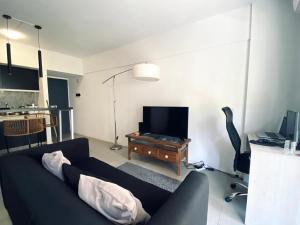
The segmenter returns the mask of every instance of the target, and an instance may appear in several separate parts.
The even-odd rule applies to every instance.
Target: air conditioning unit
[[[293,6],[294,10],[296,13],[300,13],[300,0],[293,0]]]

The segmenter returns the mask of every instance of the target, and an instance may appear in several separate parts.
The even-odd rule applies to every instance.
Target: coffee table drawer
[[[131,152],[135,152],[137,153],[144,154],[144,146],[142,145],[131,143],[130,143],[128,147]]]
[[[129,148],[131,152],[135,152],[141,154],[153,157],[156,157],[157,155],[157,150],[152,147],[151,147],[144,145],[135,144],[131,144],[130,143]]]
[[[145,155],[152,157],[157,157],[157,149],[153,148],[154,147],[145,146],[144,149],[144,151],[143,151]]]
[[[160,150],[159,148],[158,153],[157,155],[160,160],[162,160],[172,162],[176,162],[177,160],[177,152],[162,150]]]

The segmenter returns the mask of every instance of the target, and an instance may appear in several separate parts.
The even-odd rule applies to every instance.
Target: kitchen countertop
[[[0,109],[0,118],[1,126],[3,121],[8,120],[15,120],[24,119],[26,115],[26,117],[34,116],[35,112],[37,113],[40,112],[46,112],[46,113],[50,111],[58,112],[59,116],[59,122],[58,126],[59,132],[59,141],[62,141],[62,119],[63,121],[62,115],[62,111],[68,111],[70,116],[69,115],[70,127],[71,139],[74,139],[74,130],[73,111],[73,107],[59,108],[54,108],[50,107],[48,108],[28,108],[8,109]],[[24,114],[25,111],[25,115],[10,115],[16,113]],[[47,140],[48,142],[48,137]]]
[[[9,115],[5,116],[0,116],[0,122],[3,122],[5,120],[20,120],[25,118],[25,115]]]
[[[34,113],[30,114],[20,115],[4,115],[0,116],[0,122],[6,121],[9,120],[21,120],[25,119],[36,118],[36,114]]]
[[[8,109],[0,110],[0,113],[6,113],[23,112],[42,111],[68,111],[73,109],[73,107],[69,107],[65,108],[24,108],[12,109]]]
[[[49,111],[66,111],[73,110],[73,107],[70,107],[66,108],[23,108],[13,109],[9,109],[1,110],[0,108],[0,113],[15,113],[28,112],[32,112],[24,115],[0,115],[0,122],[2,122],[5,120],[18,120],[23,119],[26,117],[30,117],[30,115],[34,115],[34,112]]]

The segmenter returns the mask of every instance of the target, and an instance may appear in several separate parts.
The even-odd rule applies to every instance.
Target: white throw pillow
[[[137,224],[139,223],[144,224],[150,219],[150,215],[144,210],[141,203],[139,199],[135,198],[131,192],[113,183],[103,181],[99,179],[93,177],[87,176],[81,174],[79,179],[78,192],[79,197],[88,204],[107,218],[112,221],[121,224]]]
[[[42,163],[45,168],[53,174],[58,177],[62,180],[64,180],[63,174],[62,171],[62,165],[65,163],[71,165],[70,161],[68,159],[64,157],[62,152],[60,151],[54,151],[56,152],[49,153],[45,153],[42,158]]]

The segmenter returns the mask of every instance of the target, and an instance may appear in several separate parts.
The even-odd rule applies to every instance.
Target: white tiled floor
[[[246,198],[242,197],[229,203],[224,202],[224,196],[231,192],[230,183],[234,180],[230,177],[220,172],[204,171],[208,175],[210,186],[209,204],[208,215],[208,221],[207,225],[242,225],[245,217]],[[94,139],[90,139],[90,143],[91,155],[104,161],[116,167],[130,160],[127,159],[127,147],[119,151],[113,151],[109,150],[110,144]],[[152,159],[134,154],[130,162],[176,179],[183,180],[189,171],[182,165],[182,177],[178,177],[176,174],[176,165],[171,164]]]
[[[215,171],[214,172],[208,171],[204,171],[208,176],[210,184],[210,189],[208,211],[208,221],[207,225],[240,225],[244,224],[245,211],[246,205],[246,199],[242,197],[231,202],[232,203],[227,203],[223,200],[225,195],[231,192],[230,184],[233,180],[232,178],[222,173]],[[113,151],[109,150],[110,144],[105,142],[90,138],[90,146],[91,156],[92,156],[108,163],[115,167],[119,166],[128,161],[127,156],[127,149],[125,148],[119,151]],[[183,180],[189,171],[182,165],[182,177],[178,177],[176,174],[176,167],[175,165],[144,157],[136,155],[132,155],[132,159],[130,162],[176,179]],[[1,197],[0,202],[0,225],[10,225],[11,223],[8,215],[3,205]]]
[[[9,216],[3,204],[2,195],[0,195],[0,224],[3,225],[10,225],[12,224],[10,220]]]

